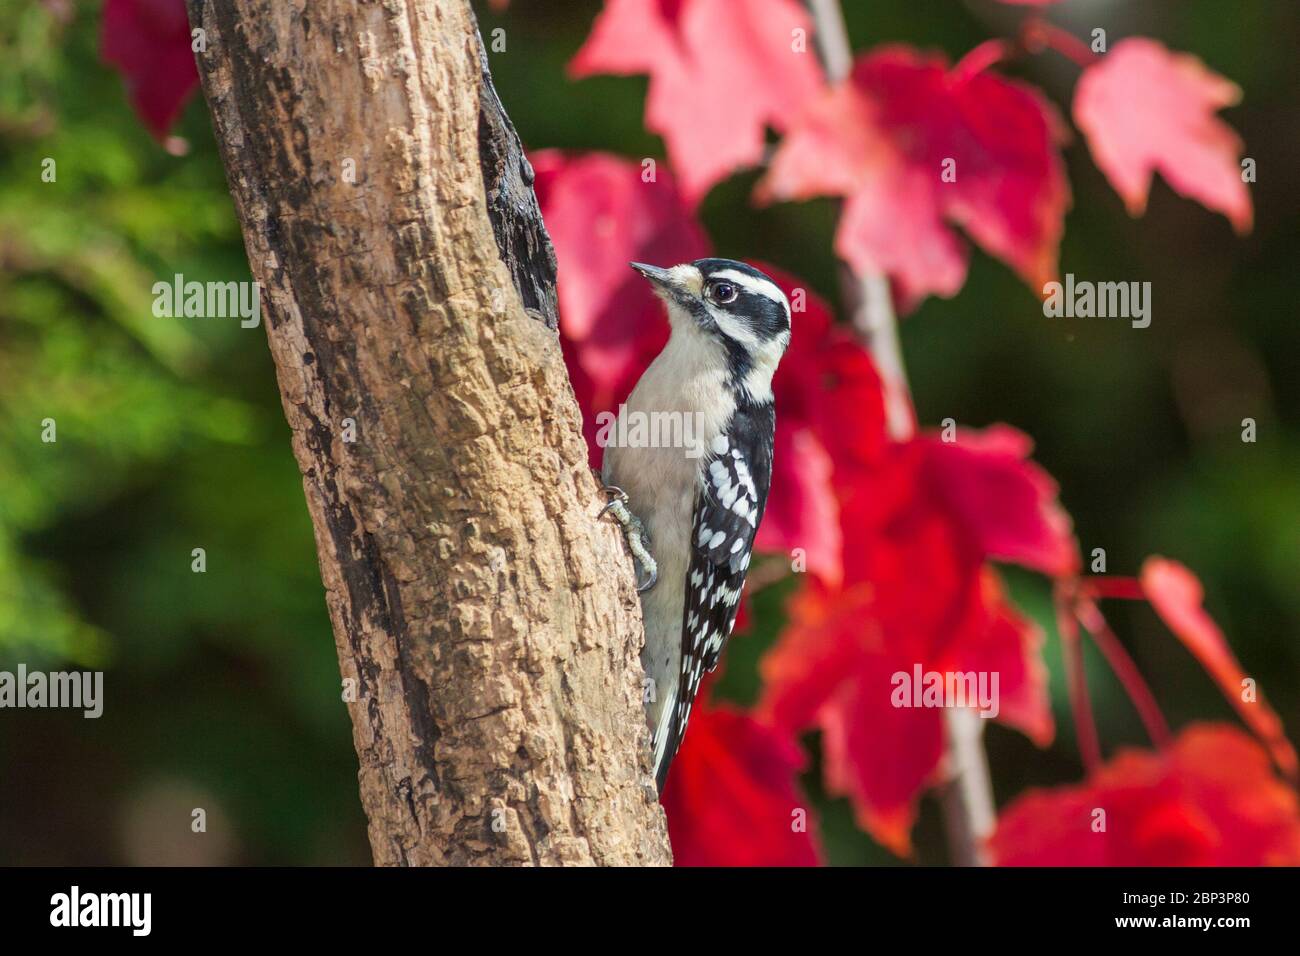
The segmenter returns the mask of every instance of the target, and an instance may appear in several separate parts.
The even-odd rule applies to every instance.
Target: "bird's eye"
[[[707,291],[710,298],[714,301],[720,304],[725,304],[733,302],[738,298],[738,291],[736,286],[731,283],[723,281],[710,283]]]

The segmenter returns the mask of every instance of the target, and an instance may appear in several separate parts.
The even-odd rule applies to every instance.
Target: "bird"
[[[776,422],[772,378],[791,338],[791,306],[786,294],[769,276],[742,261],[706,258],[663,268],[635,261],[629,265],[648,281],[665,306],[672,333],[663,349],[646,369],[619,410],[620,427],[607,430],[615,439],[605,443],[601,477],[610,499],[602,511],[617,520],[646,581],[638,584],[646,635],[641,657],[647,679],[645,698],[656,785],[662,795],[670,765],[680,746],[703,673],[714,670],[733,628],[757,530],[766,509],[771,481]],[[663,444],[645,423],[657,421],[677,425],[672,434],[680,440]]]

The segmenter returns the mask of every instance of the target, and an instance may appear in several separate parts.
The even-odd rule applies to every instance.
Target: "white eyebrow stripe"
[[[781,303],[789,310],[789,306],[786,296],[771,280],[762,279],[731,269],[725,269],[710,274],[709,279],[726,279],[752,292]]]

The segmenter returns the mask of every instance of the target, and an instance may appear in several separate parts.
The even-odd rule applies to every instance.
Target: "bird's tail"
[[[677,720],[676,685],[662,699],[663,705],[652,735],[653,765],[658,792],[662,794],[669,767],[676,753],[681,735]]]

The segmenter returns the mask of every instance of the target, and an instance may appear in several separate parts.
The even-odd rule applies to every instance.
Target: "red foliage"
[[[1094,159],[1135,216],[1144,212],[1153,172],[1158,170],[1175,191],[1227,216],[1238,232],[1248,232],[1252,223],[1252,203],[1239,166],[1243,145],[1234,131],[1214,115],[1217,110],[1238,103],[1242,91],[1233,83],[1211,71],[1192,55],[1172,53],[1156,41],[1140,37],[1123,40],[1079,78],[1073,108],[1076,123],[1087,137]]]
[[[849,80],[825,93],[797,120],[782,143],[758,192],[760,199],[795,199],[828,194],[848,197],[836,236],[836,251],[860,273],[883,272],[891,277],[902,309],[909,310],[930,293],[951,297],[964,283],[969,252],[951,226],[958,225],[984,250],[1007,263],[1036,289],[1056,275],[1059,242],[1071,196],[1057,148],[1064,130],[1054,108],[1033,88],[986,71],[949,70],[941,56],[890,45],[859,57]]]
[[[994,425],[982,433],[966,430],[959,440],[950,443],[930,441],[931,453],[927,458],[929,485],[978,541],[979,548],[987,557],[1020,564],[1056,578],[1079,572],[1079,554],[1071,536],[1069,516],[1056,504],[1057,485],[1044,471],[1027,460],[1033,446],[1028,436],[1009,427]]]
[[[184,0],[105,0],[101,29],[101,55],[106,62],[118,68],[123,74],[132,106],[153,135],[163,140],[199,83]]]
[[[1154,556],[1144,563],[1140,579],[1142,591],[1165,623],[1192,653],[1211,676],[1248,726],[1267,746],[1278,767],[1294,781],[1297,774],[1297,753],[1285,736],[1281,720],[1252,683],[1248,696],[1245,675],[1222,632],[1202,606],[1203,590],[1199,580],[1182,564]]]
[[[693,205],[715,184],[736,169],[754,165],[762,158],[765,127],[783,130],[822,85],[822,75],[812,40],[810,18],[798,0],[608,0],[587,41],[569,66],[576,77],[605,73],[651,75],[645,115],[646,127],[662,136],[687,201]],[[794,31],[803,31],[803,44],[796,46]]]
[[[828,790],[852,798],[860,824],[897,853],[907,853],[916,797],[938,770],[943,747],[942,713],[939,709],[899,707],[892,701],[895,673],[980,671],[999,674],[1000,719],[1046,745],[1053,732],[1038,630],[1011,609],[986,561],[997,556],[1059,574],[1078,566],[1067,518],[1053,500],[1054,487],[1041,471],[1023,459],[1028,441],[1011,429],[999,428],[951,444],[927,437],[890,446],[877,467],[861,471],[840,491],[846,552],[844,588],[808,587],[790,603],[790,625],[761,664],[765,685],[761,713],[793,732],[813,725],[822,728]]]
[[[1199,723],[1186,729],[1166,753],[1126,749],[1079,786],[1030,791],[1013,802],[1003,813],[990,845],[996,861],[1003,865],[1102,866],[1217,866],[1300,865],[1300,808],[1295,791],[1275,778],[1266,753],[1257,743],[1233,727]],[[1105,830],[1097,829],[1098,811],[1104,811]]]
[[[675,760],[662,797],[676,866],[812,866],[820,864],[823,855],[816,837],[817,823],[809,802],[794,782],[807,760],[794,740],[779,730],[763,724],[729,706],[713,706],[701,698],[693,710],[690,729]]]

